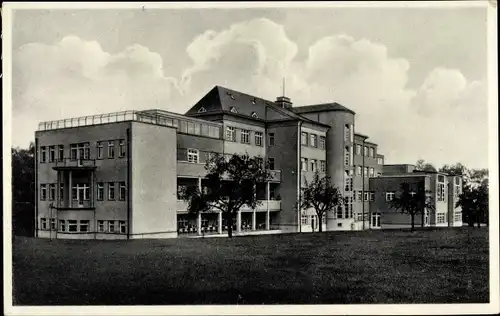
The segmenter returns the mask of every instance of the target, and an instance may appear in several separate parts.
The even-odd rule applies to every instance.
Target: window
[[[119,139],[119,157],[125,157],[125,140],[121,139],[120,141]]]
[[[375,157],[375,151],[373,147],[370,147],[369,150],[369,156],[371,157]]]
[[[97,199],[98,201],[102,201],[104,198],[104,183],[102,182],[98,182],[97,185]]]
[[[68,220],[68,231],[71,232],[76,232],[78,231],[77,220]]]
[[[55,218],[51,218],[51,230],[55,230],[53,231],[57,230],[56,224],[56,220]]]
[[[231,107],[230,110],[231,113],[238,113],[237,109],[235,107]],[[232,97],[233,99],[235,98],[233,97]]]
[[[320,136],[319,145],[320,149],[326,149],[326,137],[322,136]]]
[[[259,167],[262,167],[264,162],[263,159],[264,158],[257,157],[255,158],[257,163]]]
[[[80,220],[79,231],[82,232],[88,232],[89,230],[89,220]]]
[[[307,225],[308,223],[308,216],[306,215],[302,215],[301,218],[301,224],[303,225]]]
[[[303,158],[301,159],[302,165],[302,171],[307,171],[308,158],[307,160],[307,158]]]
[[[88,143],[83,143],[71,144],[70,147],[70,157],[72,160],[85,159],[89,159],[90,155],[90,143],[86,142]]]
[[[56,184],[49,184],[49,200],[53,201],[55,199],[56,191]]]
[[[368,171],[368,167],[365,167],[364,170],[364,177],[368,177],[369,173]]]
[[[42,200],[46,200],[47,198],[47,185],[45,184],[41,184],[40,187],[40,199]]]
[[[344,209],[340,206],[338,206],[337,209],[337,217],[338,219],[342,219],[343,217],[343,211]]]
[[[301,135],[301,144],[305,146],[307,146],[308,142],[308,134],[306,132],[302,132]]]
[[[114,141],[109,141],[108,144],[108,158],[110,159],[114,158],[115,154]]]
[[[455,213],[454,216],[454,221],[457,222],[461,222],[462,220],[462,213]]]
[[[81,202],[85,201],[90,199],[90,193],[89,184],[87,183],[78,183],[73,186],[72,191],[72,196],[73,200]]]
[[[354,147],[356,147],[356,155],[361,155],[362,146],[358,144]]]
[[[256,118],[258,118],[258,114],[257,116],[256,112],[252,112],[251,117]]]
[[[348,172],[346,171],[345,175],[344,176],[344,191],[346,191],[347,192],[352,190],[352,178],[350,177]]]
[[[198,111],[198,113],[205,113],[206,111],[207,110],[203,107],[201,107]]]
[[[317,148],[317,135],[313,134],[311,134],[310,137],[310,143],[311,147]]]
[[[363,200],[362,191],[358,191],[357,193],[357,197],[358,201],[362,201]]]
[[[393,192],[386,192],[386,201],[392,201],[394,199],[395,193]]]
[[[59,188],[59,199],[62,201],[64,201],[64,184],[62,183],[60,183]]]
[[[262,132],[255,132],[255,145],[258,146],[262,146],[263,134]]]
[[[119,221],[120,233],[125,234],[126,232],[126,222],[124,221]]]
[[[345,141],[349,141],[350,139],[350,129],[349,124],[346,124],[344,128],[344,129],[345,134],[344,132],[345,139],[344,137]]]
[[[416,195],[416,192],[412,191],[408,194],[410,194],[412,198]]]
[[[447,222],[446,221],[445,213],[437,213],[437,218],[436,222],[439,224]]]
[[[270,133],[268,134],[269,138],[269,146],[274,146],[275,144],[275,135],[274,133]]]
[[[102,220],[98,220],[97,222],[98,228],[98,232],[104,232],[104,221]]]
[[[248,144],[250,143],[249,137],[250,133],[248,130],[242,130],[241,133],[241,143]]]
[[[269,170],[275,170],[275,159],[273,158],[268,158],[268,164]]]
[[[372,177],[374,176],[374,168],[369,168],[369,176]]]
[[[455,177],[455,185],[460,185],[460,178],[459,177]]]
[[[444,176],[439,175],[438,177],[437,190],[437,200],[440,201],[445,201],[445,185],[444,180],[445,182]]]
[[[58,154],[58,159],[59,161],[63,161],[64,159],[64,147],[63,145],[59,145]]]
[[[375,201],[375,193],[374,192],[370,192],[369,194],[370,196],[370,200],[371,202]]]
[[[55,153],[56,155],[55,150],[55,146],[49,146],[49,162],[54,162],[56,159]]]
[[[384,164],[383,159],[384,158],[379,157],[377,160],[377,161],[379,165],[383,165]]]
[[[345,147],[344,152],[344,160],[345,158],[344,162],[345,166],[349,166],[350,164],[350,154],[349,147]]]
[[[361,213],[357,213],[357,221],[362,221],[363,219],[363,214]]]
[[[369,201],[370,199],[370,192],[364,191],[363,194],[364,192],[363,196],[364,194],[364,201]]]
[[[368,156],[369,151],[368,146],[365,146],[364,149],[364,156]]]
[[[41,163],[45,163],[47,160],[47,148],[45,146],[41,146],[40,149],[41,154],[40,155],[40,161]]]
[[[108,185],[108,200],[115,200],[115,183],[113,182],[109,182]]]
[[[120,182],[119,185],[119,200],[124,201],[126,197],[126,187],[125,182]]]
[[[108,232],[113,233],[115,232],[115,225],[114,221],[108,221]]]
[[[310,161],[311,169],[312,172],[316,172],[317,170],[317,161],[315,159],[311,159]]]
[[[59,220],[59,231],[64,232],[65,230],[65,220]]]
[[[103,157],[103,143],[100,141],[98,141],[97,144],[97,159],[102,159]]]
[[[41,228],[42,230],[46,230],[48,229],[47,224],[47,219],[45,218],[41,218],[40,220],[41,224]]]
[[[199,161],[199,151],[196,149],[188,149],[188,162],[191,163],[198,163]]]
[[[325,160],[321,160],[320,163],[320,171],[322,172],[326,172],[326,162]]]
[[[227,126],[226,129],[226,140],[231,141],[235,141],[235,128],[230,126]]]
[[[361,176],[362,170],[361,166],[356,166],[356,175]]]

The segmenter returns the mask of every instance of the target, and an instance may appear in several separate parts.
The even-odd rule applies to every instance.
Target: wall
[[[70,158],[70,144],[77,143],[89,142],[90,159],[97,159],[97,141],[103,141],[103,159],[96,160],[96,166],[90,199],[94,199],[95,211],[73,209],[69,210],[52,211],[52,217],[63,219],[75,219],[90,220],[90,232],[95,230],[97,220],[126,220],[126,201],[118,201],[118,184],[115,184],[116,200],[111,202],[107,198],[107,184],[105,184],[105,195],[103,201],[96,201],[97,191],[97,182],[116,182],[127,181],[127,157],[118,158],[119,148],[118,139],[126,139],[126,131],[130,126],[130,122],[121,122],[98,125],[77,127],[35,132],[35,136],[38,140],[37,156],[40,157],[40,146],[64,145],[64,159]],[[40,201],[40,183],[57,183],[57,171],[53,169],[56,163],[37,163],[37,177],[38,196],[36,200],[38,204],[38,228],[40,224],[40,218],[50,218],[49,204],[56,201]],[[70,233],[62,234],[58,233],[58,238],[96,238],[93,233],[84,234],[78,233]],[[107,140],[115,140],[115,158],[107,159]],[[64,186],[66,197],[70,194],[69,185],[66,181]],[[56,187],[56,197],[60,193]],[[58,151],[56,146],[56,158],[58,155]],[[66,175],[66,180],[69,172],[65,171]],[[39,236],[43,237],[44,233]]]
[[[390,207],[390,202],[386,201],[386,192],[395,192],[400,191],[401,184],[405,182],[409,184],[411,189],[415,190],[415,192],[420,188],[426,188],[429,184],[429,178],[424,173],[419,175],[410,175],[403,177],[402,176],[396,177],[387,176],[376,178],[370,178],[370,190],[375,193],[375,200],[371,202],[369,208],[370,214],[375,213],[381,213],[381,218],[380,220],[382,228],[399,227],[406,227],[411,224],[411,217],[406,214],[401,214],[401,210],[395,210]],[[422,222],[422,213],[420,213],[415,216],[415,225],[420,226]]]
[[[133,122],[132,127],[132,193],[131,238],[168,238],[177,236],[177,215],[176,184],[177,172],[176,129],[162,126]]]
[[[275,168],[281,170],[281,182],[280,186],[281,204],[281,211],[278,216],[282,231],[288,232],[293,231],[299,231],[298,215],[296,206],[298,194],[297,193],[298,180],[297,175],[298,171],[297,157],[298,159],[297,145],[298,137],[300,137],[298,129],[298,122],[288,122],[284,123],[270,123],[267,129],[267,133],[274,133],[275,137],[275,145],[271,146],[266,142],[267,157],[275,157]]]

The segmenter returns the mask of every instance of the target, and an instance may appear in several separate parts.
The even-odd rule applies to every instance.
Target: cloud
[[[20,145],[28,143],[34,136],[32,132],[40,121],[132,109],[165,108],[181,96],[176,79],[164,76],[162,68],[162,58],[156,53],[151,52],[145,47],[138,45],[127,47],[124,51],[114,54],[103,51],[99,43],[86,41],[74,36],[69,36],[52,45],[37,43],[26,44],[13,52],[13,119],[24,124],[13,124],[14,143]]]
[[[358,132],[370,135],[370,140],[378,144],[388,163],[413,163],[420,157],[437,165],[459,161],[470,166],[485,166],[487,162],[487,124],[486,85],[482,82],[469,82],[459,70],[437,67],[431,71],[418,88],[409,88],[407,84],[411,61],[393,56],[386,46],[363,38],[357,39],[345,34],[334,34],[318,39],[309,47],[301,47],[308,53],[299,58],[297,44],[289,38],[283,26],[267,19],[255,19],[233,25],[220,31],[209,30],[195,37],[185,49],[191,63],[185,66],[181,78],[172,78],[163,72],[163,60],[174,56],[159,55],[140,45],[133,45],[116,54],[105,53],[97,42],[88,42],[75,37],[68,37],[53,45],[35,43],[23,46],[14,54],[14,114],[19,121],[32,122],[100,112],[108,112],[125,109],[162,108],[181,112],[187,109],[215,85],[221,85],[272,100],[280,94],[282,78],[286,77],[287,94],[296,105],[312,104],[336,101],[356,111],[356,128]],[[32,139],[31,132],[15,140]],[[19,133],[25,129],[17,127]]]

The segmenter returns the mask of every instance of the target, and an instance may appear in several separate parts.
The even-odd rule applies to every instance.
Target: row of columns
[[[202,213],[198,213],[197,220],[197,232],[200,236],[201,235],[202,227]],[[241,212],[240,210],[237,214],[236,221],[236,232],[239,233],[241,232]],[[218,234],[222,234],[222,223],[223,221],[222,216],[222,212],[219,212],[218,215]],[[266,214],[265,229],[268,230],[270,229],[270,213],[267,209]],[[256,231],[256,211],[252,211],[252,230]]]
[[[265,229],[268,230],[270,229],[270,215],[269,206],[266,201],[266,214]],[[236,232],[239,233],[241,232],[241,211],[237,211],[236,226],[237,227]],[[202,221],[201,213],[198,213],[197,224],[197,231],[198,235],[201,235]],[[218,233],[222,235],[222,212],[218,212],[218,223],[219,221],[218,229]],[[252,213],[252,230],[256,230],[256,212],[255,209]],[[266,184],[266,198],[268,202],[270,199],[270,184],[268,181]],[[198,176],[198,188],[201,193],[202,191],[202,178]]]

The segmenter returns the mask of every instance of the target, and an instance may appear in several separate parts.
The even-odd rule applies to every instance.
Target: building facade
[[[301,210],[297,208],[301,190],[307,180],[311,180],[315,172],[330,176],[334,185],[340,188],[345,202],[343,206],[325,216],[323,220],[323,230],[355,230],[397,227],[410,224],[408,218],[390,211],[385,196],[391,192],[396,192],[399,181],[413,181],[436,193],[436,212],[428,215],[428,226],[457,226],[460,213],[453,205],[461,189],[461,179],[443,174],[425,174],[413,172],[410,167],[384,165],[384,156],[379,153],[377,144],[367,141],[368,137],[355,132],[355,112],[336,103],[294,107],[289,98],[282,96],[273,102],[221,87],[216,86],[183,115],[160,110],[130,111],[40,123],[35,135],[36,155],[36,236],[48,238],[114,239],[167,238],[184,236],[224,235],[228,229],[222,214],[214,211],[194,215],[187,212],[187,203],[179,199],[179,192],[187,186],[196,186],[202,191],[204,187],[205,163],[213,153],[228,156],[245,153],[268,161],[272,176],[270,180],[257,188],[257,197],[261,202],[256,209],[242,208],[233,220],[235,234],[249,234],[317,231],[319,221],[313,209]]]

